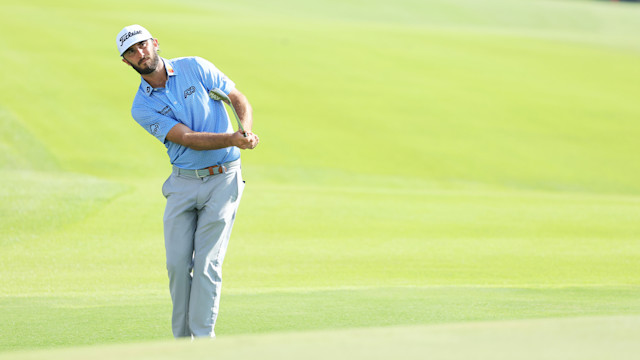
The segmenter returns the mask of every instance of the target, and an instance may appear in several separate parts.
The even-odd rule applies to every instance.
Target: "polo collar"
[[[168,76],[169,77],[177,75],[177,73],[171,61],[163,58],[161,58],[164,64],[166,72]],[[144,91],[145,96],[149,96],[153,93],[154,88],[148,84],[144,78],[141,78],[141,86]]]

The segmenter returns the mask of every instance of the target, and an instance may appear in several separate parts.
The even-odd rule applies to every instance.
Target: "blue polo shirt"
[[[197,132],[228,133],[235,132],[222,102],[210,99],[208,94],[210,89],[217,88],[228,94],[235,88],[235,84],[211,63],[203,58],[195,57],[184,57],[168,60],[162,58],[168,75],[168,80],[164,88],[153,88],[143,78],[134,99],[131,111],[133,118],[148,132],[164,143],[171,163],[176,166],[185,169],[200,169],[238,159],[241,151],[236,147],[231,147],[215,150],[194,150],[167,140],[166,135],[177,123],[182,123],[192,130]]]

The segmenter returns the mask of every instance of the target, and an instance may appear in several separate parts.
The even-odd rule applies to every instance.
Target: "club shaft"
[[[242,131],[245,137],[247,137],[247,134],[243,127],[238,115],[233,105],[232,105],[230,100],[226,99],[227,100],[222,100],[231,108],[236,119],[240,130]]]

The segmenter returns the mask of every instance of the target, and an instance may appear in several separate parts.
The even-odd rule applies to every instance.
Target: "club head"
[[[221,89],[215,88],[211,90],[210,89],[209,95],[211,99],[218,101],[223,101],[230,102],[229,98],[228,97]]]

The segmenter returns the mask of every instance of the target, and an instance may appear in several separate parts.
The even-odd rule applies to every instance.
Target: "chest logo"
[[[196,90],[194,86],[192,86],[190,87],[184,91],[184,96],[185,100],[186,98],[196,92],[194,91]]]

